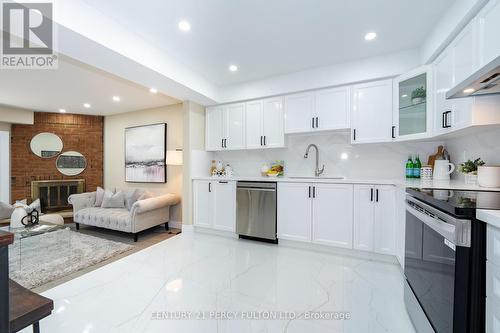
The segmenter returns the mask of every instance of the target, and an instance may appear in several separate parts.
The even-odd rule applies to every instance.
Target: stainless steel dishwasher
[[[277,223],[276,210],[277,212],[277,186],[275,182],[251,182],[241,181],[237,183],[237,210],[236,231],[240,238],[244,238],[276,243],[278,242],[276,233]]]

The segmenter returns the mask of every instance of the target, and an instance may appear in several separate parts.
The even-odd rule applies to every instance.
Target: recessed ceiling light
[[[375,32],[370,32],[366,34],[364,38],[366,39],[364,40],[370,41],[375,39],[377,35]]]
[[[181,20],[178,24],[178,25],[179,30],[186,32],[190,31],[191,27],[191,26],[189,22],[185,20]]]
[[[233,64],[234,65],[230,65],[229,68],[229,70],[232,72],[236,72],[238,70],[238,66]]]
[[[113,101],[118,102],[122,99],[118,96],[113,96],[112,99]]]
[[[86,108],[90,108],[91,106],[92,105],[88,103],[84,103],[83,106]]]
[[[149,92],[155,94],[159,91],[157,89],[152,87],[152,89],[151,87],[149,91],[151,91]]]
[[[59,112],[62,113],[66,113],[66,110],[61,108],[60,110],[59,108]]]
[[[475,89],[471,88],[466,88],[468,89],[464,89],[463,92],[464,93],[469,94],[467,93],[471,93],[475,91]]]

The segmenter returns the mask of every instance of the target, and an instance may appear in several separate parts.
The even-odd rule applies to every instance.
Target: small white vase
[[[477,180],[478,178],[476,174],[468,173],[469,174],[465,174],[465,183],[471,185],[477,185]]]

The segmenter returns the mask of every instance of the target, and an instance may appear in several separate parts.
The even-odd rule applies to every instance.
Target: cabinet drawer
[[[500,332],[500,303],[497,301],[491,300],[488,298],[486,302],[486,332],[489,333],[496,333]]]
[[[489,225],[487,227],[487,259],[490,263],[500,267],[500,229]]]

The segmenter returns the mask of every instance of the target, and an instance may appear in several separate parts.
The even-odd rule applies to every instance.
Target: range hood
[[[477,71],[469,77],[446,93],[446,99],[458,98],[476,96],[495,94],[500,94],[500,55],[498,57]]]

